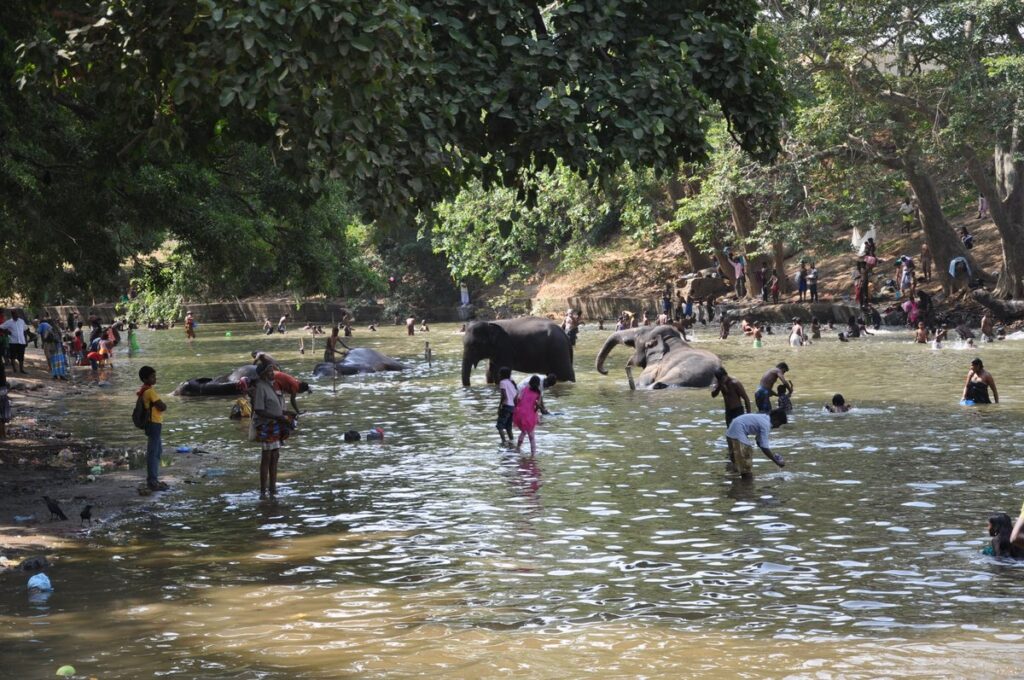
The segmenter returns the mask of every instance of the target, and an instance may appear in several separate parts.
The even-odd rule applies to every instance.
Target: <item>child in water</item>
[[[529,380],[528,385],[517,398],[514,410],[513,419],[514,423],[520,430],[516,451],[520,452],[524,437],[529,437],[532,458],[536,455],[535,429],[538,421],[539,402],[541,395],[540,391],[541,381],[538,375],[533,375]]]
[[[787,413],[792,413],[793,407],[791,399],[792,389],[792,381],[789,381],[788,385],[784,382],[778,386],[777,391],[778,401],[778,408],[783,410]]]
[[[754,339],[753,346],[755,348],[761,348],[763,345],[763,340],[762,342],[763,334],[760,325],[756,325],[753,334]]]
[[[513,414],[517,390],[516,384],[511,379],[511,369],[507,367],[500,367],[499,372],[499,392],[500,398],[496,426],[501,437],[501,446],[506,448],[511,447],[513,442],[512,427]]]
[[[852,405],[846,403],[843,395],[837,393],[832,397],[831,404],[825,406],[826,410],[831,413],[844,413],[849,411],[853,408]]]
[[[1010,537],[1013,526],[1013,520],[1005,513],[997,513],[990,516],[988,520],[988,532],[991,537],[991,543],[982,550],[984,554],[997,557],[1009,557],[1015,559],[1024,558],[1024,551],[1014,545],[1010,541]]]

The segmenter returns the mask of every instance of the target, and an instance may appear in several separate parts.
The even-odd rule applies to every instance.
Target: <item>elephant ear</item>
[[[507,331],[501,326],[493,322],[488,322],[488,335],[490,342],[495,343],[505,341],[509,338]]]

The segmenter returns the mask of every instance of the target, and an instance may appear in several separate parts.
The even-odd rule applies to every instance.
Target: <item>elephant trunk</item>
[[[607,338],[596,360],[596,367],[597,371],[606,376],[608,372],[604,367],[604,363],[613,348],[620,344],[626,344],[634,347],[636,334],[636,330],[625,330],[614,333]]]

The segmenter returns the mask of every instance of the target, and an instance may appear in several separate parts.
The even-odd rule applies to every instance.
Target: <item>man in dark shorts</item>
[[[772,409],[770,397],[776,395],[774,388],[776,381],[780,380],[788,386],[792,385],[786,380],[785,374],[790,370],[788,366],[785,362],[781,362],[775,367],[766,372],[760,381],[759,386],[755,393],[755,400],[759,413],[770,413]]]
[[[720,392],[723,396],[725,408],[725,421],[727,426],[738,416],[751,412],[751,406],[749,398],[742,383],[734,377],[728,375],[726,370],[723,366],[717,370],[715,374],[716,382],[711,393],[712,398],[717,397]]]

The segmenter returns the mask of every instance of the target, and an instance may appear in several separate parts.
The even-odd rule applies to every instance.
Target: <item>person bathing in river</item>
[[[754,325],[746,318],[744,318],[741,323],[741,329],[744,335],[751,336],[753,335],[756,329]]]
[[[991,543],[982,550],[984,554],[997,557],[1008,557],[1014,559],[1024,559],[1024,547],[1014,544],[1011,537],[1016,529],[1012,520],[1006,513],[995,513],[988,518],[988,533],[991,538]]]
[[[767,414],[745,414],[736,417],[728,427],[726,432],[729,460],[727,464],[727,472],[739,472],[744,480],[752,480],[753,445],[749,438],[751,434],[755,436],[756,443],[764,455],[781,467],[785,465],[783,458],[770,450],[769,434],[771,429],[775,429],[787,423],[788,419],[786,413],[781,409],[776,409]]]
[[[793,409],[791,398],[793,387],[792,380],[787,384],[780,384],[777,389],[778,400],[777,401],[778,408],[786,412],[787,414],[792,413]]]
[[[516,384],[511,380],[511,369],[507,367],[500,367],[499,372],[499,405],[497,416],[496,426],[501,437],[501,447],[510,449],[513,445],[512,422],[517,392]]]
[[[720,367],[715,373],[715,384],[711,392],[711,398],[717,397],[720,392],[723,397],[725,409],[725,422],[728,427],[735,418],[751,411],[751,403],[743,385],[739,380],[729,375],[724,367]]]
[[[811,322],[811,337],[814,341],[821,338],[821,326],[819,321],[816,317],[812,317]]]
[[[927,344],[929,340],[929,334],[928,330],[925,326],[924,322],[919,322],[915,334],[915,342],[919,344]]]
[[[253,386],[252,408],[253,427],[256,433],[256,440],[261,444],[260,485],[260,499],[276,496],[277,474],[280,448],[294,428],[293,421],[285,415],[282,395],[274,386],[274,367],[269,363],[260,363],[257,369],[259,377]]]
[[[289,397],[291,406],[296,416],[301,413],[298,407],[296,399],[297,394],[311,391],[308,382],[298,380],[292,376],[282,371],[278,370],[274,372],[273,385],[276,391]]]
[[[790,345],[794,347],[802,346],[806,342],[802,325],[796,316],[792,320],[791,334],[789,340]]]
[[[720,339],[727,339],[729,335],[730,329],[734,322],[727,314],[723,313],[720,319]]]
[[[770,397],[776,395],[774,388],[776,382],[781,380],[782,384],[789,386],[785,376],[789,369],[788,364],[781,362],[764,374],[761,379],[758,388],[755,393],[755,401],[759,412],[763,414],[769,413],[772,409]]]
[[[525,437],[529,437],[531,458],[536,455],[535,429],[538,421],[538,414],[540,398],[541,380],[539,376],[534,375],[529,378],[528,385],[517,395],[513,416],[514,423],[520,432],[515,449],[519,454]]]
[[[975,358],[971,363],[971,369],[968,374],[961,399],[976,404],[991,404],[987,389],[991,388],[993,395],[994,403],[1000,403],[994,377],[984,367],[981,358]]]
[[[760,349],[763,345],[763,332],[760,323],[755,323],[753,338],[753,347]]]
[[[845,413],[849,411],[854,407],[850,404],[847,404],[842,394],[837,393],[832,398],[831,403],[825,406],[826,410],[831,413]]]
[[[987,313],[981,318],[980,332],[983,339],[988,342],[994,341],[995,337],[995,333],[994,326],[991,319]]]

